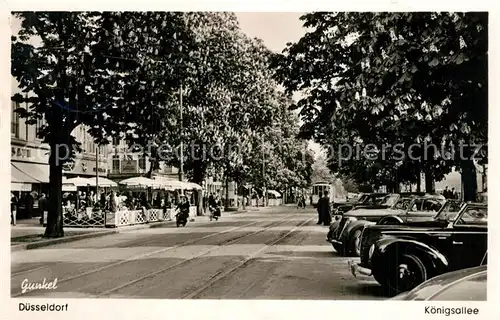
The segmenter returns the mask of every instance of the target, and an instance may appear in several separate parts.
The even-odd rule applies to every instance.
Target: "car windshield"
[[[357,200],[361,203],[364,203],[365,202],[369,199],[369,195],[363,195]]]
[[[438,220],[449,221],[453,221],[456,217],[462,205],[463,204],[459,201],[447,201],[441,209],[436,216],[437,221]]]
[[[399,198],[399,195],[395,194],[391,194],[384,197],[380,204],[383,205],[393,207],[391,206],[395,205]]]
[[[470,225],[483,226],[487,225],[487,208],[485,207],[471,206],[467,206],[464,210],[462,214],[457,217],[456,225]]]
[[[393,208],[399,210],[408,210],[411,203],[412,203],[412,199],[410,198],[401,198],[394,204]]]

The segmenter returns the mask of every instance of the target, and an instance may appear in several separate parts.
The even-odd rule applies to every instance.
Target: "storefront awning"
[[[24,191],[28,192],[32,190],[32,184],[28,183],[23,183],[11,182],[11,191]]]
[[[15,162],[11,162],[11,182],[20,183],[49,183],[49,165],[31,163]]]

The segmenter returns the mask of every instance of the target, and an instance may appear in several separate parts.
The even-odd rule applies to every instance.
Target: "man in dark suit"
[[[330,225],[331,221],[330,200],[328,196],[328,192],[325,191],[323,196],[318,202],[317,207],[319,218],[318,224],[324,223],[323,224],[323,225],[328,226]]]

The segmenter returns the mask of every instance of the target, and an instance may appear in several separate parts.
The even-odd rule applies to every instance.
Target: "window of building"
[[[44,117],[42,117],[37,119],[35,130],[35,134],[36,138],[40,139],[40,132],[42,129],[45,123],[45,121]]]
[[[144,156],[140,156],[139,159],[139,168],[142,170],[146,170],[146,160]]]
[[[11,135],[17,137],[19,137],[19,115],[15,110],[19,108],[19,103],[17,102],[12,102],[12,106],[11,123]]]
[[[119,155],[113,155],[112,164],[112,169],[113,173],[119,173],[120,171],[120,160]]]

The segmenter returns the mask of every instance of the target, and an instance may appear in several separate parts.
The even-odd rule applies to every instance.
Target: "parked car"
[[[369,194],[364,194],[359,197],[356,201],[339,206],[336,208],[335,215],[341,215],[346,212],[354,208],[365,207],[378,206],[382,208],[381,203],[388,194],[386,193],[373,193]]]
[[[371,275],[390,293],[396,293],[408,291],[430,278],[448,272],[480,265],[487,251],[487,205],[478,203],[465,203],[457,214],[450,214],[443,210],[433,221],[421,221],[403,225],[370,225],[364,229],[361,242],[361,261],[359,265],[349,260],[349,267],[354,276],[358,274]]]
[[[421,196],[408,195],[402,194],[389,194],[382,203],[387,203],[391,202],[392,206],[388,208],[357,208],[345,213],[339,223],[332,225],[327,235],[327,241],[331,243],[336,251],[341,255],[352,256],[360,256],[360,244],[361,234],[365,226],[371,224],[375,224],[385,217],[391,217],[388,222],[395,220],[397,216],[402,223],[408,221],[431,220],[446,201],[442,195],[433,195],[429,194]]]
[[[426,281],[410,291],[402,293],[392,298],[391,300],[422,301],[487,301],[487,264],[482,266],[464,269],[443,274]]]

